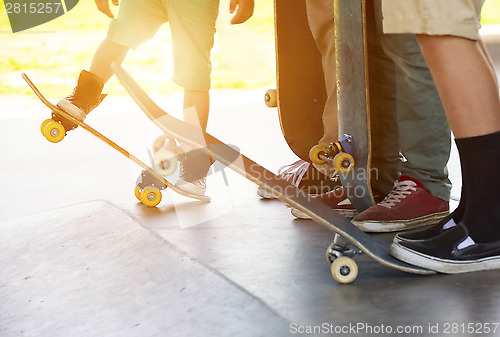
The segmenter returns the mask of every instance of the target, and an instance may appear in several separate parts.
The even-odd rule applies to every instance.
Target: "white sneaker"
[[[310,194],[318,194],[325,193],[338,187],[338,182],[331,181],[307,162],[302,160],[299,160],[291,164],[283,166],[278,170],[278,177],[289,182],[298,188],[304,189]],[[260,186],[257,190],[257,194],[264,199],[276,199],[277,197]],[[304,186],[300,186],[301,182],[302,182]]]
[[[201,196],[205,195],[207,187],[206,184],[206,177],[205,177],[198,180],[191,182],[186,181],[181,179],[176,181],[175,186],[188,193]]]

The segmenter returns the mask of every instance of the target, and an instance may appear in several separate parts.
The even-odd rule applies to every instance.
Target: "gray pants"
[[[446,166],[449,158],[451,143],[451,137],[444,110],[431,75],[414,35],[384,35],[382,30],[381,0],[368,0],[367,30],[368,35],[371,121],[372,133],[372,166],[375,170],[372,176],[372,187],[385,193],[389,192],[400,175],[406,175],[416,179],[433,195],[447,201],[449,200],[451,187]],[[336,90],[333,0],[305,0],[310,28],[323,58],[322,62],[325,75],[328,97],[323,115],[324,133],[321,143],[325,144],[338,139],[337,107]]]

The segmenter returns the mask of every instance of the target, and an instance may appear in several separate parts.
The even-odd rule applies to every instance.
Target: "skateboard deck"
[[[179,141],[191,146],[195,149],[205,149],[212,157],[236,172],[272,193],[282,200],[306,213],[316,222],[339,235],[355,247],[354,254],[362,252],[377,262],[388,267],[415,274],[431,274],[435,272],[410,265],[393,258],[389,253],[389,244],[375,239],[359,229],[346,218],[319,201],[314,199],[288,182],[279,178],[274,174],[211,135],[168,114],[155,104],[152,100],[123,68],[113,63],[112,68],[119,80],[134,100],[149,118],[162,130]],[[328,259],[331,263],[332,273],[337,281],[344,283],[351,283],[357,275],[357,267],[354,261],[346,254],[337,258],[336,257],[347,251],[332,251],[332,245],[327,252]]]
[[[370,181],[371,142],[369,91],[368,67],[366,29],[366,0],[357,0],[351,1],[334,0],[334,19],[336,40],[337,62],[336,71],[337,71],[339,135],[347,135],[351,137],[352,155],[356,163],[350,173],[340,174],[340,179],[345,191],[351,202],[360,213],[374,204]]]
[[[207,196],[201,196],[185,192],[169,182],[161,175],[137,158],[97,131],[85,123],[78,120],[56,106],[46,99],[25,73],[21,75],[31,89],[45,106],[49,108],[53,113],[81,127],[131,160],[143,169],[142,180],[145,186],[139,190],[137,186],[135,192],[136,196],[140,201],[149,206],[156,206],[161,200],[161,194],[158,194],[161,189],[169,188],[181,195],[202,201],[208,201],[211,199]],[[62,125],[55,121],[50,121],[54,127],[54,136],[60,137],[50,141],[56,142],[62,140],[66,132],[63,126],[61,130]],[[51,126],[43,122],[42,129]],[[145,191],[143,199],[141,195],[143,191]]]
[[[309,28],[306,11],[305,0],[274,0],[275,40],[277,93],[269,90],[266,96],[266,102],[272,99],[275,103],[269,106],[277,106],[282,132],[290,148],[297,156],[306,161],[310,161],[309,156],[309,151],[312,146],[318,143],[323,134],[322,116],[326,98],[326,93],[321,56]]]

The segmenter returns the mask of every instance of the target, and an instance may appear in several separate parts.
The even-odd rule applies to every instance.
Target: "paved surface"
[[[209,193],[215,201],[209,203],[196,202],[166,191],[159,208],[151,209],[137,203],[133,194],[134,183],[139,171],[131,162],[81,129],[74,132],[62,143],[50,144],[40,135],[39,126],[45,118],[41,104],[32,97],[0,97],[0,168],[0,336],[289,336],[316,326],[340,336],[371,335],[402,335],[395,330],[402,326],[416,336],[437,335],[463,335],[479,335],[453,332],[452,328],[467,329],[469,324],[500,323],[500,272],[486,272],[462,275],[421,277],[387,269],[363,257],[358,260],[360,274],[355,284],[347,286],[337,285],[331,276],[323,254],[333,235],[311,221],[294,220],[281,201],[263,201],[256,196],[254,185],[228,170],[209,176]],[[276,114],[262,103],[262,91],[246,93],[215,92],[210,132],[226,142],[238,145],[243,153],[275,172],[280,165],[296,160],[281,136]],[[158,132],[128,97],[110,97],[87,121],[95,128],[147,161],[147,147]],[[449,165],[456,195],[460,190],[459,165],[455,151]],[[156,97],[162,107],[175,112],[181,97]]]

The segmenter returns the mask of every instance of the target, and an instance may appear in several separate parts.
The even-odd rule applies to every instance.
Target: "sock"
[[[468,230],[470,235],[475,242],[480,243],[486,243],[500,240],[500,132],[495,133],[482,136],[458,139],[456,141],[463,167],[463,181],[465,186],[466,200],[465,209],[461,220],[460,221]]]
[[[462,184],[460,200],[458,207],[449,215],[438,222],[436,225],[441,227],[445,230],[454,227],[454,225],[459,223],[462,219],[466,206],[466,201],[467,195],[464,175],[462,159],[460,156],[460,165],[462,180]],[[461,141],[456,139],[455,142],[458,148],[458,143]],[[453,222],[449,221],[453,218]]]
[[[452,217],[455,223],[459,223],[462,219],[464,212],[465,212],[467,195],[466,188],[463,165],[464,167],[463,161],[461,155],[460,158],[460,164],[462,180],[462,184],[460,200],[458,207],[452,212]],[[455,139],[455,142],[457,146],[457,148],[459,147],[461,143],[461,139]]]

